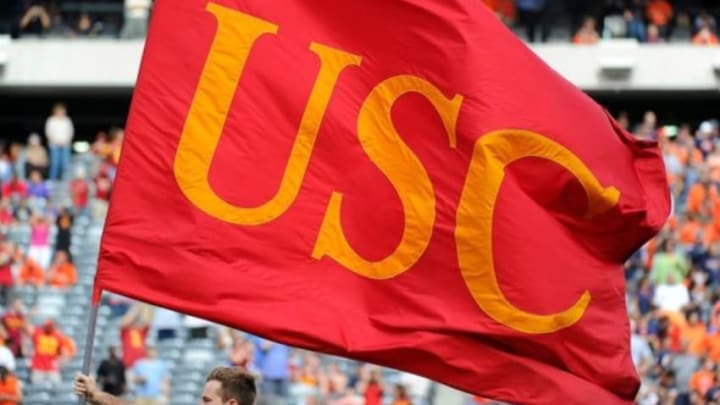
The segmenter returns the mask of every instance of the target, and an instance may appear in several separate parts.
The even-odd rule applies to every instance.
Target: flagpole
[[[90,370],[94,345],[94,341],[98,315],[99,313],[101,290],[96,290],[93,296],[92,302],[91,304],[86,335],[84,354],[82,368],[82,374],[90,376]],[[86,398],[81,396],[78,400],[78,405],[86,404]]]

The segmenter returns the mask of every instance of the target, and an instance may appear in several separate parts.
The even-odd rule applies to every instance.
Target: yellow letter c
[[[508,129],[492,132],[481,137],[476,143],[457,211],[455,237],[460,268],[467,287],[478,306],[495,321],[517,331],[533,334],[549,333],[571,326],[581,319],[591,300],[590,292],[585,291],[571,307],[561,312],[545,315],[539,315],[521,310],[508,301],[501,290],[495,274],[492,243],[494,208],[504,177],[506,167],[512,162],[527,157],[533,157],[549,160],[563,167],[575,176],[587,194],[588,206],[585,214],[586,218],[605,212],[617,204],[620,194],[614,187],[604,188],[579,158],[563,146],[537,133],[521,130]]]

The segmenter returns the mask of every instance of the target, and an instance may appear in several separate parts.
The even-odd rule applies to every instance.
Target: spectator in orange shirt
[[[704,323],[700,319],[699,312],[695,310],[687,313],[687,325],[682,330],[682,339],[687,345],[687,349],[690,354],[701,355],[705,348],[705,342],[707,338],[707,329]]]
[[[56,253],[54,262],[48,274],[48,284],[53,287],[62,289],[74,285],[77,281],[77,275],[75,267],[70,261],[67,252],[61,250]]]
[[[21,387],[18,378],[11,372],[7,368],[0,366],[0,405],[17,405],[23,400]]]
[[[692,213],[688,212],[685,216],[684,220],[680,228],[680,233],[679,238],[681,243],[688,246],[692,245],[697,242],[700,229],[700,223],[697,218],[697,214]]]
[[[667,38],[669,25],[673,17],[674,11],[672,5],[666,0],[649,0],[646,9],[646,14],[650,23],[657,26],[662,36]]]
[[[597,31],[595,19],[591,17],[586,17],[582,25],[578,30],[574,36],[572,40],[573,44],[580,45],[592,45],[596,44],[599,40],[599,36]]]
[[[20,264],[20,270],[17,284],[21,286],[26,285],[37,287],[40,287],[44,285],[46,275],[42,268],[32,259],[20,251],[17,260]]]
[[[716,187],[711,184],[709,176],[707,173],[703,173],[702,177],[698,183],[692,185],[689,190],[687,200],[687,211],[696,214],[700,213],[703,203],[709,198],[712,202],[718,201],[718,192]]]
[[[693,37],[692,41],[694,45],[710,46],[718,46],[718,39],[717,35],[713,31],[713,30],[709,16],[704,16],[702,20],[701,26],[697,33]]]
[[[689,383],[689,387],[691,391],[696,393],[703,397],[704,397],[707,392],[713,385],[715,381],[715,364],[711,359],[706,359],[703,364],[703,368],[695,372],[692,376]]]

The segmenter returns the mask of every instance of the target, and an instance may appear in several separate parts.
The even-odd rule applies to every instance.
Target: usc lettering
[[[320,68],[305,107],[278,190],[269,200],[256,207],[242,207],[229,203],[212,190],[207,177],[235,91],[254,43],[263,35],[277,33],[278,26],[242,12],[210,2],[205,9],[217,19],[217,29],[188,112],[174,160],[174,174],[179,188],[192,204],[208,215],[226,222],[243,226],[258,226],[272,221],[283,215],[294,202],[302,184],[322,120],[340,75],[345,69],[360,66],[362,57],[312,41],[308,48],[320,59]],[[552,314],[540,315],[520,310],[506,299],[497,281],[492,254],[492,217],[507,165],[524,157],[537,157],[555,162],[575,176],[588,195],[587,219],[617,205],[621,193],[613,187],[603,187],[581,160],[565,147],[538,133],[520,130],[501,130],[480,136],[475,144],[456,214],[455,240],[461,273],[471,295],[481,310],[497,322],[517,331],[530,334],[550,333],[570,326],[581,319],[592,297],[586,290],[569,309]],[[392,278],[410,269],[427,249],[435,225],[436,207],[434,187],[423,164],[394,128],[391,116],[392,105],[403,95],[412,92],[424,96],[437,111],[445,130],[450,148],[456,147],[456,125],[463,99],[460,94],[449,98],[432,83],[418,76],[406,74],[389,77],[376,84],[363,101],[358,115],[357,130],[360,145],[374,165],[382,172],[398,194],[403,209],[404,225],[401,239],[394,251],[381,260],[370,261],[357,254],[345,236],[340,219],[343,195],[338,192],[332,192],[311,256],[316,259],[327,256],[354,273],[372,279],[380,280]]]

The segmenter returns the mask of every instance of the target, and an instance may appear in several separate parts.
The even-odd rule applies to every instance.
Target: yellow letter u
[[[210,168],[234,94],[249,54],[256,40],[264,34],[275,34],[278,27],[268,22],[229,8],[210,2],[206,9],[217,18],[217,30],[190,107],[177,150],[174,165],[175,178],[184,195],[196,206],[206,214],[227,222],[242,225],[260,225],[271,221],[282,215],[294,201],[302,183],[324,113],[340,73],[345,67],[360,64],[361,57],[312,42],[309,49],[319,57],[321,66],[302,117],[279,188],[275,195],[260,206],[247,208],[231,204],[219,197],[211,188],[208,178]]]

